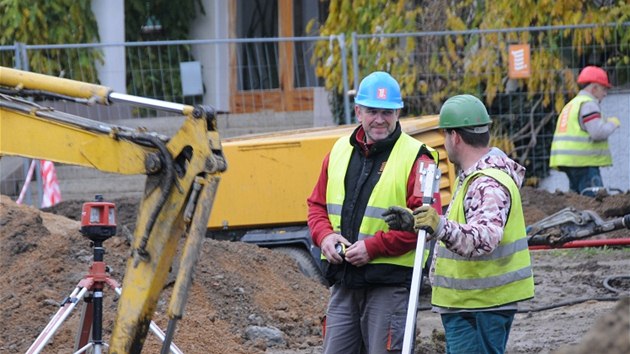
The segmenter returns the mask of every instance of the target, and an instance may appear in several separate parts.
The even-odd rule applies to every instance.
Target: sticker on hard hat
[[[378,88],[377,91],[377,98],[380,99],[387,99],[387,89],[385,88]]]

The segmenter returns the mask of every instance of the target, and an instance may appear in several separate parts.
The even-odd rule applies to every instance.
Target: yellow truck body
[[[337,139],[351,133],[356,125],[296,130],[222,140],[224,154],[228,163],[227,171],[222,175],[221,185],[218,191],[209,224],[211,230],[221,229],[258,228],[305,224],[307,215],[306,199],[311,193],[319,175],[324,157],[330,150]],[[447,160],[444,145],[444,136],[438,131],[438,116],[424,116],[401,119],[401,128],[406,132],[439,152],[441,173],[440,190],[442,204],[447,205],[451,199],[451,187],[454,177],[453,166]]]

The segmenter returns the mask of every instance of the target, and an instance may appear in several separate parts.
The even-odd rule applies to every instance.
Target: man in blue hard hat
[[[398,119],[403,103],[398,82],[386,72],[375,72],[362,79],[355,101],[355,112],[359,125],[350,136],[340,137],[324,160],[317,184],[308,200],[308,223],[314,243],[321,249],[324,273],[331,287],[324,332],[324,353],[401,353],[417,236],[413,231],[390,231],[382,214],[391,204],[412,209],[422,206],[422,195],[414,195],[414,184],[417,180],[418,167],[421,160],[438,164],[437,152],[402,131]],[[438,192],[436,209],[441,210]]]

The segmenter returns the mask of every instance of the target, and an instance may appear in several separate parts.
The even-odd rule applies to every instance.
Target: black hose
[[[543,311],[551,309],[565,306],[569,306],[592,300],[599,301],[618,301],[623,297],[615,296],[613,297],[594,297],[578,299],[544,306],[532,308],[518,309],[516,313],[526,313]],[[430,306],[418,307],[418,311],[427,311],[433,308]]]
[[[139,247],[135,250],[138,255],[145,260],[149,258],[149,255],[145,248],[148,242],[150,234],[161,210],[169,196],[172,189],[176,181],[174,163],[173,159],[165,144],[159,138],[149,135],[143,135],[134,138],[137,140],[141,140],[149,142],[159,150],[164,164],[164,175],[161,181],[161,194],[159,199],[151,213],[144,231],[142,237]]]
[[[49,98],[68,101],[83,104],[90,104],[90,99],[74,97],[41,90],[25,89],[12,89],[0,88],[0,93],[11,95],[16,95],[22,97]]]
[[[527,313],[543,311],[556,308],[565,306],[569,306],[581,303],[588,301],[617,301],[626,296],[610,296],[608,297],[590,297],[566,301],[554,304],[531,308],[526,308],[517,310],[517,313]],[[615,288],[609,284],[611,280],[616,279],[630,279],[630,276],[622,276],[619,275],[615,276],[609,276],[604,279],[603,284],[605,288],[620,295],[625,291]],[[430,306],[423,306],[418,308],[418,311],[427,311],[433,308]]]
[[[516,313],[526,313],[543,311],[551,309],[565,306],[569,306],[581,303],[588,301],[617,301],[621,299],[618,295],[613,297],[593,297],[577,299],[563,302],[555,304],[547,305],[539,307],[531,308],[519,309]]]
[[[614,279],[629,279],[630,281],[630,276],[618,275],[614,276],[609,276],[604,279],[603,284],[605,288],[609,290],[618,294],[622,293],[623,291],[616,288],[610,285],[610,281]]]
[[[560,303],[556,304],[548,305],[535,308],[525,309],[520,309],[516,312],[520,313],[537,312],[564,306],[568,306],[592,300],[597,301],[616,301],[620,300],[624,296],[612,296],[610,297],[592,297],[573,300]],[[630,276],[621,276],[618,275],[614,276],[609,276],[605,278],[603,282],[603,286],[607,289],[617,294],[620,295],[625,291],[617,289],[613,287],[609,284],[611,280],[616,279],[630,279]]]

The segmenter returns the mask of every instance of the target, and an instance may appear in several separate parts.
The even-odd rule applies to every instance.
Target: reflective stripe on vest
[[[447,218],[465,224],[464,197],[471,181],[477,176],[481,174],[494,178],[509,190],[512,201],[502,240],[492,253],[478,257],[469,258],[458,255],[445,248],[441,241],[438,245],[434,279],[432,286],[432,303],[439,307],[473,309],[494,307],[531,298],[534,294],[534,287],[530,256],[526,237],[525,224],[518,187],[509,175],[497,169],[487,169],[474,172],[466,178],[458,194],[453,201]]]
[[[358,239],[361,240],[372,237],[377,231],[389,229],[382,215],[390,206],[396,205],[406,207],[407,195],[407,182],[418,153],[422,147],[422,143],[403,132],[395,144],[385,165],[384,169],[369,198],[367,207],[360,224]],[[343,137],[336,142],[331,151],[329,160],[327,189],[326,193],[328,217],[335,232],[340,232],[342,207],[345,196],[345,187],[344,182],[347,169],[349,164],[353,149],[348,137]],[[415,253],[412,251],[398,257],[377,257],[369,262],[373,264],[384,263],[412,267]],[[436,164],[438,160],[437,152],[427,146],[433,155]]]
[[[612,164],[612,159],[607,140],[599,141],[592,141],[588,133],[581,128],[579,122],[579,116],[580,108],[583,103],[594,100],[592,97],[585,95],[578,95],[567,104],[559,115],[551,147],[549,167],[557,167],[561,166],[572,167],[601,166],[607,166]]]

